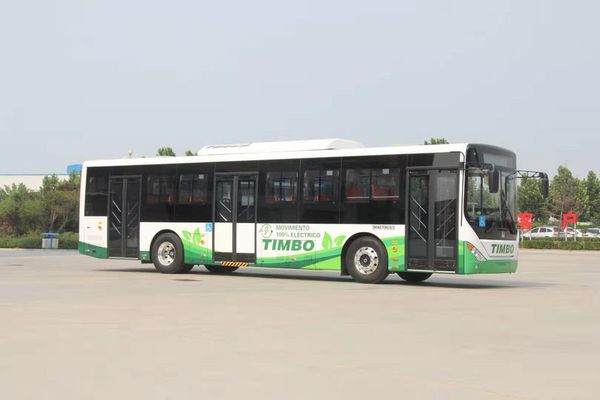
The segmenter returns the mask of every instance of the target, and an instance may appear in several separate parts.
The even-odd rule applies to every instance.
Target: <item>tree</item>
[[[593,171],[589,171],[587,177],[584,182],[586,195],[587,199],[586,206],[586,214],[587,218],[595,224],[600,224],[600,181],[597,176]]]
[[[0,190],[0,233],[11,235],[21,235],[29,233],[38,234],[43,231],[53,231],[57,232],[70,231],[77,231],[78,227],[79,207],[79,196],[80,178],[79,174],[73,173],[67,180],[62,180],[55,176],[49,176],[44,178],[42,186],[39,191],[32,191],[28,189],[23,184],[10,186]]]
[[[60,180],[55,176],[49,176],[44,178],[42,187],[40,192],[44,215],[41,228],[47,231],[61,232],[67,229],[72,230],[76,230],[78,219],[79,197],[79,188],[80,178],[79,174],[71,174],[68,180]]]
[[[37,225],[42,218],[43,212],[40,200],[38,194],[31,191],[22,184],[17,185],[13,185],[0,190],[0,231],[6,234],[15,235],[21,235],[29,232],[35,230]]]
[[[522,212],[527,211],[533,214],[535,219],[541,220],[545,220],[547,216],[547,205],[541,189],[541,181],[538,179],[525,177],[521,181],[517,193],[519,210]]]
[[[157,150],[157,156],[176,156],[176,154],[175,153],[171,147],[162,147]]]
[[[590,209],[589,206],[589,200],[587,192],[587,188],[586,179],[577,179],[576,196],[576,202],[578,205],[578,219],[582,221],[589,221],[590,217],[589,214]]]
[[[196,155],[193,151],[188,149],[188,150],[185,151],[185,156],[194,156]]]
[[[449,142],[446,138],[440,137],[433,137],[429,140],[424,141],[424,145],[432,145],[445,144],[449,144]]]
[[[570,170],[565,166],[559,166],[557,175],[552,180],[550,187],[550,196],[549,207],[552,214],[559,216],[571,210],[580,215],[583,210],[580,187],[581,187],[579,180],[573,176]]]

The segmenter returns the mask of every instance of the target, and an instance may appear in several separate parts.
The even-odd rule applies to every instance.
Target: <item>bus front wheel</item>
[[[382,282],[389,274],[388,267],[387,251],[380,241],[372,237],[360,237],[352,242],[348,248],[345,255],[344,260],[347,271],[358,283],[369,283],[373,284]]]
[[[433,275],[431,274],[433,273],[419,272],[398,272],[398,275],[404,280],[408,282],[416,283],[421,282],[426,280]]]
[[[204,265],[206,269],[212,273],[221,274],[228,274],[233,272],[239,268],[237,267],[230,267],[219,265]]]
[[[189,272],[191,268],[186,264],[184,262],[184,256],[183,247],[178,236],[172,233],[163,233],[153,243],[151,252],[152,256],[152,260],[155,267],[159,272],[173,274]]]

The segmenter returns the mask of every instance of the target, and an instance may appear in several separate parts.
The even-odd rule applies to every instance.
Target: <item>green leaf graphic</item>
[[[330,249],[332,246],[333,245],[331,236],[326,232],[324,235],[322,242],[322,245],[323,249]]]
[[[199,245],[201,241],[202,236],[200,232],[199,228],[196,228],[193,235],[193,243],[197,245]]]
[[[336,237],[334,241],[336,247],[341,247],[343,245],[345,237],[345,235],[341,235],[337,237]]]
[[[182,230],[183,237],[184,235],[185,240],[190,241],[191,241],[192,236],[190,232],[184,230],[183,232]]]

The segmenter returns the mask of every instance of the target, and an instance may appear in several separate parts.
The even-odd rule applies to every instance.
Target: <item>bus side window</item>
[[[291,160],[269,160],[258,162],[257,200],[257,221],[261,223],[286,222],[295,224],[298,220],[299,210],[298,193],[299,189],[300,165],[300,160],[293,159]]]
[[[162,204],[164,203],[172,205],[175,201],[175,188],[174,177],[165,175],[161,176],[153,175],[149,175],[147,181],[147,194],[146,198],[147,204]]]
[[[85,216],[107,216],[108,194],[108,173],[107,169],[93,168],[89,168],[87,171],[87,178],[85,200]]]
[[[183,204],[190,205],[195,204],[202,205],[207,204],[208,196],[207,197],[208,185],[208,180],[205,174],[180,174],[179,179],[178,204]]]
[[[266,185],[265,200],[267,204],[295,203],[297,198],[298,180],[298,172],[268,172],[266,175]]]
[[[400,188],[400,170],[396,168],[384,168],[382,169],[373,169],[372,172],[371,191],[372,199],[376,201],[395,200],[399,198],[400,194],[399,192]]]
[[[370,177],[371,169],[346,169],[345,190],[345,197],[346,201],[368,201],[370,196]]]
[[[306,170],[304,173],[303,198],[305,203],[316,203],[333,202],[337,201],[338,195],[338,190],[339,170],[335,169],[336,170]]]
[[[363,224],[367,223],[384,224],[403,224],[405,218],[404,199],[405,195],[407,156],[394,156],[380,157],[353,157],[342,160],[342,180],[341,185],[343,197],[340,206],[340,222],[348,224]]]
[[[177,204],[192,204],[193,201],[192,196],[194,180],[194,175],[188,174],[183,174],[179,176],[179,182],[178,199]]]

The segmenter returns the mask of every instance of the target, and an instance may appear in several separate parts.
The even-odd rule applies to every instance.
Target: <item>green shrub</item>
[[[0,237],[0,248],[25,248],[30,249],[41,248],[42,240],[40,235],[23,235],[21,236],[4,236]]]
[[[526,239],[522,240],[520,247],[528,249],[547,249],[570,250],[600,250],[600,238],[580,238],[575,241],[571,238],[566,242],[564,239],[544,238],[530,240]]]
[[[41,234],[26,234],[28,235],[16,236],[0,236],[0,248],[10,248],[33,249],[41,249],[42,243]],[[78,234],[73,232],[65,232],[59,235],[59,249],[78,249]]]
[[[78,233],[72,232],[65,232],[59,235],[59,248],[64,249],[78,249]]]

